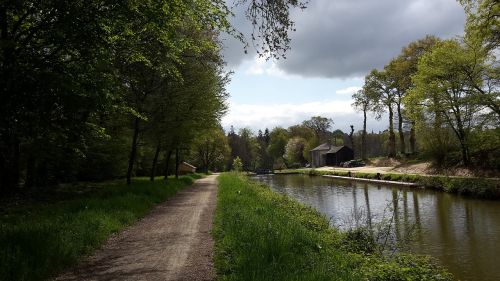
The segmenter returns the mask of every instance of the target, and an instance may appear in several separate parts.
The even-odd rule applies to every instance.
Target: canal
[[[276,192],[286,194],[318,210],[330,220],[331,225],[344,230],[360,227],[368,227],[375,228],[393,221],[396,240],[409,238],[408,246],[411,252],[433,256],[459,280],[500,280],[500,202],[465,198],[460,196],[432,190],[388,185],[370,184],[352,181],[302,175],[266,175],[253,178],[270,186]]]

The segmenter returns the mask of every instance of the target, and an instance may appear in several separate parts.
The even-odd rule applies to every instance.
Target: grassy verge
[[[500,181],[497,179],[470,177],[442,176],[412,174],[392,173],[379,174],[381,180],[408,182],[417,183],[425,187],[440,190],[445,192],[458,194],[476,198],[487,199],[500,199]],[[348,177],[349,175],[347,171],[323,171],[312,169],[297,169],[296,172],[301,174],[305,174],[313,176],[332,175]],[[370,179],[377,179],[377,173],[352,172],[350,177]],[[293,170],[287,170],[287,172],[291,172]]]
[[[356,236],[341,233],[329,227],[328,221],[316,211],[285,196],[274,193],[266,186],[252,182],[238,174],[222,174],[219,179],[219,190],[217,210],[213,233],[216,245],[215,264],[219,280],[375,280],[450,280],[450,275],[436,266],[426,257],[401,254],[389,259],[375,254],[367,253],[362,239],[356,241]]]
[[[177,193],[182,188],[191,184],[195,178],[200,178],[199,174],[169,180],[167,184],[160,180],[152,182],[145,178],[134,179],[132,186],[117,183],[103,184],[97,188],[68,200],[42,204],[34,204],[29,207],[11,207],[0,213],[0,280],[44,280],[50,278],[65,268],[72,265],[82,256],[90,253],[104,243],[110,235],[121,230],[149,212],[152,207]]]

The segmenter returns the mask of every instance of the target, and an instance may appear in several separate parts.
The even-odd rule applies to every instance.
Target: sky
[[[456,0],[310,0],[306,10],[293,10],[291,14],[296,26],[296,31],[291,33],[291,48],[286,55],[286,59],[276,60],[266,60],[258,57],[251,47],[244,53],[242,44],[229,36],[223,36],[224,46],[223,54],[227,64],[227,69],[234,72],[227,88],[230,95],[228,102],[229,111],[222,119],[222,125],[227,130],[231,126],[237,129],[248,127],[255,132],[267,128],[271,129],[278,126],[286,128],[317,115],[333,119],[334,124],[332,130],[339,129],[349,133],[351,123],[357,131],[362,128],[362,113],[356,112],[352,107],[352,94],[363,86],[365,76],[372,69],[381,68],[393,58],[399,54],[402,47],[429,34],[445,39],[462,36],[465,19],[465,13]],[[240,31],[247,35],[251,30],[251,26],[237,7],[232,23]],[[388,121],[385,115],[379,122],[370,116],[367,123],[368,131],[381,131],[387,128]]]

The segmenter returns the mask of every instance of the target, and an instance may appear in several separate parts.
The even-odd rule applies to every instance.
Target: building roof
[[[317,151],[326,150],[330,150],[331,147],[332,146],[327,143],[324,143],[311,150],[309,151]]]
[[[342,149],[344,147],[350,148],[346,146],[332,146],[327,143],[324,143],[311,150],[309,151],[328,151],[325,153],[336,153]]]
[[[191,168],[196,169],[196,167],[186,162],[182,162],[181,164],[185,165]]]
[[[332,146],[331,148],[327,153],[327,154],[330,153],[336,153],[344,147],[345,146]]]

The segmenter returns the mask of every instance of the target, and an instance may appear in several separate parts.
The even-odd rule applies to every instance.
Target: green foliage
[[[115,157],[113,153],[121,153],[124,139],[132,144],[128,153],[127,180],[136,172],[141,173],[150,166],[153,178],[158,161],[163,160],[165,168],[170,159],[159,159],[162,152],[185,150],[192,142],[194,133],[205,126],[217,124],[225,111],[226,85],[229,74],[225,72],[220,52],[219,33],[226,32],[243,41],[243,35],[234,29],[229,22],[232,15],[231,7],[223,0],[186,1],[182,0],[120,1],[73,1],[50,0],[46,1],[3,1],[0,5],[0,96],[0,193],[18,192],[23,183],[30,187],[78,179],[99,179],[123,175],[123,166],[127,165],[122,156]],[[252,41],[259,47],[258,53],[264,56],[282,56],[289,47],[289,32],[293,30],[293,22],[290,18],[290,8],[305,8],[304,2],[285,0],[269,2],[242,0],[235,5],[243,8],[255,31]],[[115,132],[111,126],[129,127],[131,132]],[[112,139],[100,142],[93,135],[105,136]],[[113,124],[107,119],[110,115],[120,121]],[[154,160],[152,165],[142,165],[149,158]],[[98,169],[107,166],[106,170],[98,174]],[[122,137],[129,133],[130,140]],[[143,166],[133,169],[137,163]]]
[[[240,158],[237,156],[234,160],[232,165],[233,169],[233,171],[239,172],[243,171],[243,164]]]
[[[366,241],[360,231],[349,234],[343,234],[329,227],[327,219],[316,211],[285,196],[274,193],[266,186],[250,182],[237,174],[223,174],[220,178],[218,205],[213,233],[215,240],[215,264],[219,280],[450,280],[451,276],[435,265],[429,259],[410,255],[398,255],[390,261],[375,255],[363,255],[359,252],[370,252],[369,246],[362,244]]]
[[[465,178],[457,177],[435,176],[428,176],[424,177],[420,177],[417,182],[427,187],[439,189],[444,191],[478,198],[489,199],[496,199],[500,198],[500,181],[495,179],[479,178]]]
[[[193,146],[193,155],[191,156],[194,160],[194,164],[201,168],[203,171],[207,172],[215,169],[219,171],[223,170],[228,157],[229,157],[230,149],[227,138],[221,128],[217,128],[213,129],[209,129],[200,133],[195,139]]]
[[[289,135],[287,130],[283,128],[277,127],[272,130],[270,134],[270,140],[269,144],[268,149],[267,148],[269,154],[274,160],[275,161],[280,158],[284,158],[286,146],[289,138]]]
[[[174,194],[183,187],[192,184],[194,178],[199,178],[198,174],[192,177],[182,177],[178,180],[170,179],[166,185],[163,181],[150,182],[143,178],[135,179],[132,186],[113,183],[105,183],[97,185],[89,192],[80,195],[81,190],[74,190],[74,199],[45,204],[37,204],[30,206],[8,208],[0,214],[0,280],[45,280],[73,264],[83,256],[89,254],[104,243],[112,233],[118,232],[148,213],[151,208]]]
[[[306,145],[306,140],[302,138],[298,137],[294,137],[294,138],[289,139],[285,147],[285,157],[287,161],[289,167],[292,168],[291,165],[294,165],[299,167],[306,162],[303,156]]]
[[[438,176],[411,174],[390,173],[385,173],[380,175],[381,180],[416,183],[427,188],[432,188],[451,193],[454,193],[466,196],[487,199],[496,199],[500,198],[500,181],[496,179],[471,177],[456,177]],[[339,176],[348,177],[349,175],[347,171],[321,171],[313,169],[298,169],[296,170],[290,170],[285,172],[297,171],[295,172],[315,176],[332,175]],[[364,173],[358,172],[356,173],[351,173],[351,177],[370,179],[378,179],[377,173]]]
[[[314,132],[317,141],[320,143],[324,142],[328,140],[330,136],[329,131],[333,124],[333,120],[330,118],[323,117],[319,116],[316,116],[312,117],[308,120],[303,121],[302,126],[308,128]]]
[[[376,264],[371,267],[370,270],[371,275],[369,280],[380,281],[390,281],[409,280],[413,281],[428,280],[452,280],[452,275],[442,270],[431,257],[410,255],[406,254],[401,254],[396,256],[394,260],[384,264]]]

